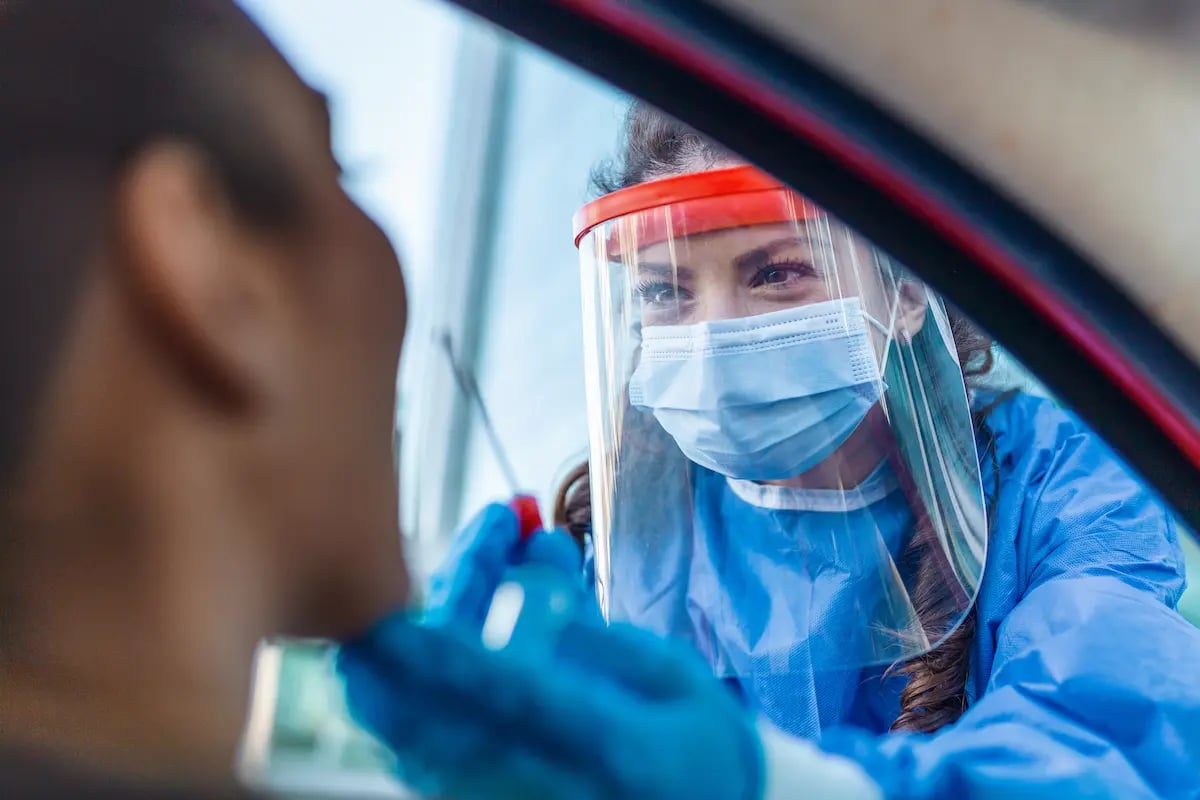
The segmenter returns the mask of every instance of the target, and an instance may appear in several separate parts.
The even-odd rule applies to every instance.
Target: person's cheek
[[[408,306],[407,297],[407,288],[403,273],[402,265],[386,237],[379,230],[378,239],[383,251],[376,270],[378,285],[373,296],[379,299],[381,316],[380,327],[384,334],[387,356],[390,362],[398,362],[401,352],[406,331]]]

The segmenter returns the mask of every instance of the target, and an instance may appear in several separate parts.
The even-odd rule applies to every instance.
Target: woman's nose
[[[703,293],[697,308],[698,321],[714,321],[744,317],[752,314],[740,293],[723,288]]]

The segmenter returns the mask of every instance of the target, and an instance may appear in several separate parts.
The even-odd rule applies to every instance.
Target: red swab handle
[[[509,508],[514,512],[517,517],[520,536],[523,542],[542,528],[542,521],[537,501],[534,497],[527,495],[516,495],[508,504]]]

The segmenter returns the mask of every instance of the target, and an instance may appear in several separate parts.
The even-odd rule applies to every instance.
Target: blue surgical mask
[[[632,405],[652,413],[688,458],[700,465],[731,478],[760,481],[785,479],[802,474],[829,457],[849,437],[880,398],[883,388],[867,325],[869,319],[856,296],[747,317],[681,325],[643,327],[640,359],[628,386]]]

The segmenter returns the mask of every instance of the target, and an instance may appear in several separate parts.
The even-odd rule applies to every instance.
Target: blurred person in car
[[[342,637],[407,600],[392,451],[396,368],[407,314],[404,287],[396,255],[381,231],[341,189],[326,105],[231,0],[7,0],[0,3],[0,292],[0,468],[3,526],[0,582],[0,797],[165,796],[169,791],[232,792],[232,767],[249,695],[253,648],[267,634]]]

